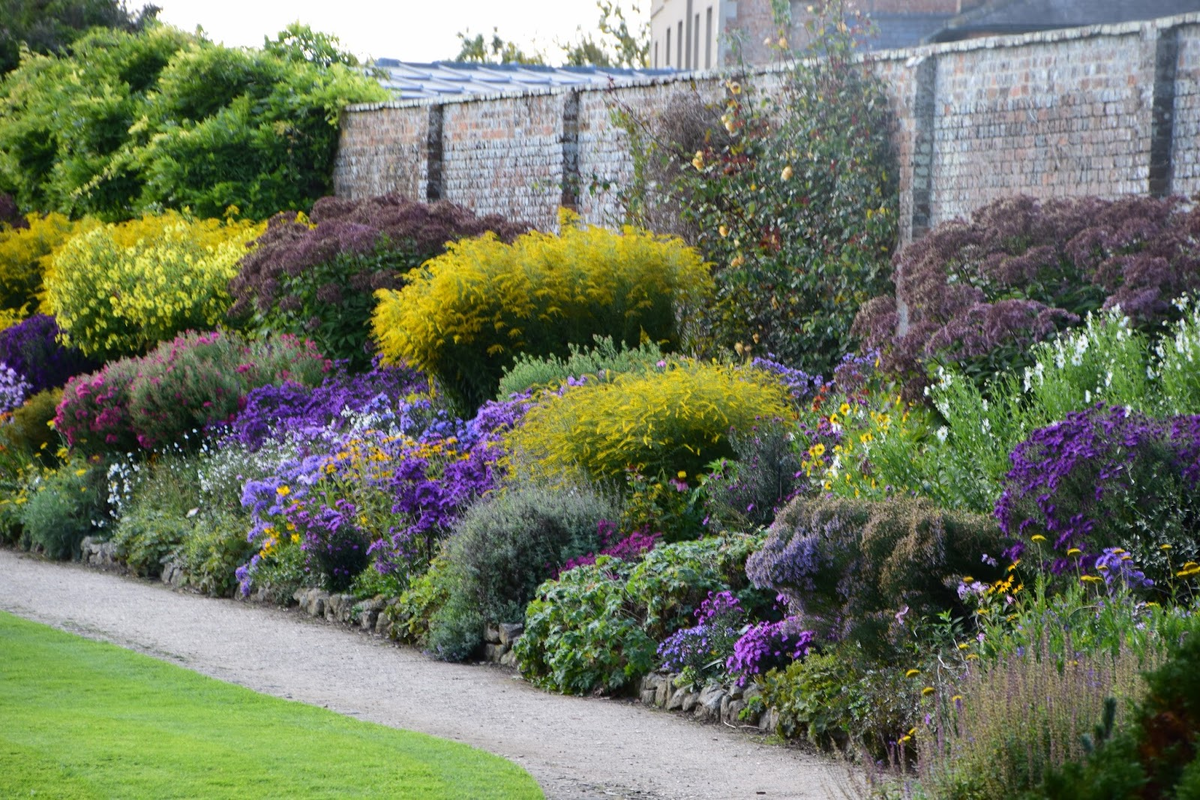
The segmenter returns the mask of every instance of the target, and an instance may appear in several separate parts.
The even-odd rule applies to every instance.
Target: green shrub
[[[399,641],[422,647],[426,644],[430,622],[435,613],[447,603],[450,591],[449,566],[446,559],[439,555],[431,561],[428,569],[412,581],[407,589],[384,612],[392,623],[392,636]]]
[[[254,219],[264,219],[284,209],[304,210],[330,190],[342,109],[349,103],[384,100],[388,94],[375,80],[348,66],[354,58],[337,52],[328,38],[297,25],[263,49],[226,48],[162,24],[137,32],[94,30],[76,40],[68,53],[29,58],[0,82],[0,102],[5,108],[5,125],[0,128],[0,185],[14,192],[21,207],[54,210],[73,216],[92,214],[111,221],[153,209],[188,207],[201,216],[219,216],[232,204]]]
[[[533,356],[525,353],[518,355],[514,363],[505,369],[500,381],[497,399],[502,401],[531,389],[556,388],[571,379],[586,376],[611,376],[619,373],[646,371],[665,358],[661,350],[654,342],[643,342],[636,348],[629,348],[623,343],[615,346],[611,336],[597,335],[593,346],[585,348],[573,343],[568,345],[569,355],[565,358],[554,356]]]
[[[237,274],[237,262],[262,228],[248,223],[195,220],[170,212],[162,215],[96,228],[71,239],[54,254],[52,271],[46,277],[46,303],[60,327],[65,342],[77,347],[84,354],[105,360],[142,353],[188,329],[211,330],[222,321],[231,301],[227,292],[227,282]]]
[[[565,491],[531,487],[516,487],[492,496],[471,507],[458,522],[444,550],[449,591],[446,603],[432,616],[427,648],[444,660],[462,660],[482,646],[484,622],[515,622],[523,620],[526,606],[536,595],[537,587],[568,560],[599,550],[598,523],[617,516],[615,505],[589,488],[580,487]]]
[[[733,590],[746,609],[752,612],[764,606],[765,595],[747,587],[744,570],[745,559],[763,540],[756,534],[726,534],[701,540],[659,546],[634,565],[603,555],[594,564],[577,567],[542,585],[526,610],[525,632],[514,648],[522,674],[537,685],[572,694],[627,692],[657,664],[656,644],[676,629],[693,625],[695,609],[713,592]]]
[[[186,530],[183,538],[175,553],[187,577],[188,584],[209,595],[216,597],[233,597],[239,584],[235,574],[237,567],[249,560],[256,550],[255,546],[248,542],[246,534],[250,524],[249,520],[241,516],[222,511],[197,514],[190,530]]]
[[[812,653],[782,670],[771,670],[760,681],[762,703],[779,714],[775,733],[788,738],[804,738],[821,747],[860,745],[881,756],[910,729],[913,718],[912,685],[903,678],[904,671],[893,666],[869,663],[853,645],[835,645],[824,653]]]
[[[569,694],[618,693],[630,691],[641,677],[655,667],[657,644],[626,610],[629,599],[621,576],[625,566],[603,555],[595,564],[575,568],[539,588],[539,596],[527,608],[524,634],[514,647],[522,674],[536,685]]]
[[[117,549],[117,557],[139,576],[156,578],[161,574],[164,564],[186,539],[193,526],[184,513],[163,510],[138,504],[123,515],[114,532],[113,541]]]
[[[981,554],[999,555],[1006,546],[995,521],[989,517],[943,510],[921,499],[896,498],[883,502],[847,499],[796,499],[776,519],[763,546],[747,561],[747,574],[755,586],[784,593],[802,614],[803,623],[823,634],[855,641],[876,652],[895,632],[907,609],[917,618],[934,616],[945,609],[962,609],[956,588],[959,576],[987,578],[1000,576],[1000,569],[981,562]]]
[[[763,610],[774,596],[752,588],[746,576],[746,560],[763,545],[764,537],[762,533],[727,533],[693,541],[662,545],[649,552],[630,572],[627,590],[646,631],[660,641],[677,629],[693,625],[695,611],[711,592],[733,591],[748,614],[753,615]]]
[[[592,480],[620,480],[630,470],[646,475],[658,474],[698,476],[711,461],[733,455],[728,438],[730,430],[750,430],[760,417],[785,416],[785,400],[782,385],[765,374],[749,368],[689,361],[675,361],[647,373],[625,373],[604,381],[591,381],[558,394],[546,394],[508,438],[516,468],[552,476],[579,470]]]
[[[0,428],[0,439],[4,446],[36,458],[45,466],[49,467],[57,464],[59,437],[52,426],[62,394],[61,388],[37,393],[26,401],[24,405],[14,410],[9,421]]]
[[[100,465],[73,459],[57,469],[34,477],[24,494],[17,501],[24,500],[18,513],[23,527],[22,543],[26,548],[43,553],[46,557],[59,560],[78,557],[81,540],[96,531],[96,525],[104,516],[106,491],[104,468]]]
[[[576,218],[564,212],[561,236],[530,232],[507,246],[493,236],[454,243],[400,291],[381,291],[373,320],[373,333],[386,360],[405,362],[436,377],[451,396],[472,409],[494,395],[505,367],[511,365],[518,354],[568,357],[570,344],[584,344],[601,334],[632,348],[647,338],[669,350],[681,344],[677,319],[702,301],[711,283],[701,257],[678,240],[661,239],[628,227],[620,233],[579,225]]]

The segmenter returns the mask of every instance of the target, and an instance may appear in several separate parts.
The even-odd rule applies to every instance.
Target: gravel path
[[[563,697],[538,691],[501,668],[445,664],[363,634],[293,612],[175,592],[162,585],[93,571],[77,565],[52,564],[7,550],[0,550],[0,609],[91,638],[108,641],[256,691],[324,707],[365,720],[460,741],[506,757],[528,769],[552,800],[594,800],[613,797],[646,800],[731,800],[735,798],[812,799],[841,796],[843,769],[809,754],[762,744],[748,735],[622,701]]]

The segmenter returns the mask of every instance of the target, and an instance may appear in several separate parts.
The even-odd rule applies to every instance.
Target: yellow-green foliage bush
[[[581,470],[593,480],[620,479],[628,469],[646,475],[687,473],[685,477],[699,475],[710,461],[734,455],[729,442],[730,429],[749,431],[760,419],[786,416],[785,393],[778,381],[754,368],[679,360],[647,373],[624,373],[606,381],[592,380],[560,393],[544,393],[541,402],[529,411],[523,423],[509,434],[512,469],[548,477]]]
[[[120,224],[105,224],[70,240],[55,253],[46,282],[47,304],[67,340],[86,354],[105,360],[141,353],[187,329],[206,330],[216,328],[231,303],[226,284],[238,273],[238,260],[245,254],[247,244],[261,233],[264,226],[246,222],[190,219],[173,211]]]
[[[36,310],[43,283],[43,277],[49,265],[52,252],[76,234],[94,227],[99,223],[87,219],[73,222],[61,214],[52,213],[43,217],[35,214],[27,216],[28,228],[11,228],[0,224],[0,313],[9,324],[17,322],[27,314]]]
[[[560,236],[534,232],[505,245],[493,235],[447,244],[447,252],[433,260],[400,291],[381,290],[373,321],[374,334],[386,360],[406,362],[437,377],[448,394],[473,408],[494,395],[504,368],[519,354],[567,357],[569,344],[590,344],[598,334],[633,348],[646,338],[669,350],[679,345],[678,317],[682,310],[698,305],[710,289],[711,278],[699,255],[680,240],[663,238],[628,227],[620,232],[580,225],[577,218],[563,211]]]

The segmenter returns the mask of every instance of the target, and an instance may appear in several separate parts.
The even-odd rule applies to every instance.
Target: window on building
[[[683,22],[679,21],[677,28],[677,65],[683,68],[684,60],[684,39]]]
[[[669,26],[666,31],[666,40],[665,44],[666,60],[665,64],[669,67],[671,63],[670,61],[671,49],[671,31]]]
[[[713,10],[710,5],[706,10],[705,55],[705,60],[704,65],[706,70],[711,69],[712,65],[711,63],[713,32],[712,28],[713,20]]]
[[[699,45],[700,37],[700,16],[698,12],[694,16],[692,31],[692,60],[694,68],[699,69],[699,65],[700,49]]]
[[[654,42],[654,58],[653,60],[654,68],[658,69],[659,63],[659,51],[658,42]]]

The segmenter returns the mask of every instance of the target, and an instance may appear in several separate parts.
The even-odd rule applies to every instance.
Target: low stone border
[[[762,695],[757,685],[739,686],[736,682],[726,685],[713,683],[698,689],[687,686],[676,686],[677,674],[656,672],[647,675],[642,679],[639,695],[640,701],[646,705],[693,715],[698,720],[704,722],[716,722],[742,729],[754,729],[760,732],[770,734],[775,732],[778,721],[778,713],[774,708],[761,712],[749,706],[752,701]]]

